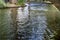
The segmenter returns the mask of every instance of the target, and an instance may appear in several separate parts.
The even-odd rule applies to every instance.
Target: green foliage
[[[24,0],[18,0],[18,3],[16,4],[20,5],[24,5]]]
[[[5,2],[2,0],[0,0],[0,7],[5,6],[6,6]]]

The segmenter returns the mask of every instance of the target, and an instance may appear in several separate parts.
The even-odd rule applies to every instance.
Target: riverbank
[[[0,7],[0,9],[3,8],[16,8],[21,7],[25,7],[27,5],[19,5],[7,3],[6,6],[4,6]]]

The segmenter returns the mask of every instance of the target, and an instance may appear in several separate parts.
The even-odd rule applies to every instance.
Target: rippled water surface
[[[41,4],[35,3],[37,4],[31,3],[33,4],[28,5],[28,3],[26,7],[14,8],[4,9],[0,9],[0,39],[3,40],[13,40],[15,37],[15,35],[17,39],[20,40],[44,40],[45,29],[47,28],[47,24],[46,19],[47,21],[47,14],[49,18],[52,14],[50,14],[52,12],[54,14],[57,12],[55,8],[51,5],[45,4]],[[17,33],[17,37],[16,35]],[[49,13],[49,16],[48,14]]]

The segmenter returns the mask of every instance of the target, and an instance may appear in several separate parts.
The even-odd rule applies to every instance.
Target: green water
[[[13,36],[14,36],[13,31],[14,33],[13,29],[14,30],[13,26],[11,24],[11,14],[9,9],[0,9],[0,40],[10,40],[8,39],[12,40]]]
[[[52,39],[55,38],[55,40],[59,40],[60,34],[59,34],[60,27],[59,27],[60,26],[60,21],[59,20],[60,20],[60,11],[55,8],[54,6],[50,6],[49,4],[48,8],[50,8],[48,9],[49,11],[46,13],[47,21],[48,24],[47,24],[47,27],[50,29],[51,32],[53,33],[51,35],[56,35],[52,37]],[[59,36],[58,36],[59,35]]]

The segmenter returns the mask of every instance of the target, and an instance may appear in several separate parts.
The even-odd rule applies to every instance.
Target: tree
[[[2,6],[6,6],[5,2],[2,0],[0,0],[0,8]]]

